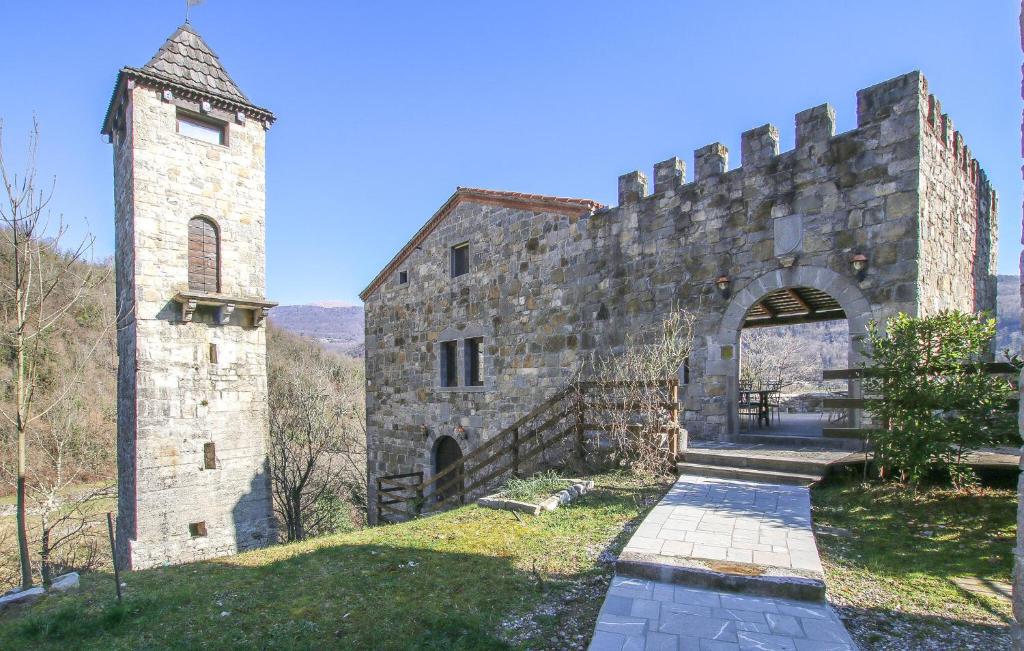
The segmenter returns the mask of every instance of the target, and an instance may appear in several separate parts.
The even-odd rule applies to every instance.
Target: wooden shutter
[[[189,290],[213,293],[219,292],[219,246],[217,229],[210,220],[197,217],[189,221],[188,271],[189,275]]]

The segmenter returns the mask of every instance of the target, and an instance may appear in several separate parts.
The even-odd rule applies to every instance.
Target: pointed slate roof
[[[102,132],[109,135],[113,111],[127,79],[137,80],[161,88],[169,88],[177,95],[206,99],[232,110],[242,110],[256,118],[272,122],[274,118],[272,112],[254,105],[232,79],[221,63],[218,57],[188,22],[180,26],[165,42],[147,64],[141,68],[125,67],[121,69],[111,102],[108,108]]]
[[[240,90],[220,63],[219,59],[189,23],[184,23],[172,34],[148,63],[144,66],[143,70],[203,93],[226,97],[241,103],[251,103],[244,93]]]

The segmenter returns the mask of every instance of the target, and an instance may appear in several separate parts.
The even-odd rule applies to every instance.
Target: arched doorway
[[[434,472],[435,476],[456,463],[462,456],[462,451],[455,439],[449,436],[444,436],[437,440],[434,452]],[[441,479],[437,485],[436,499],[442,500],[452,495],[461,493],[463,488],[463,469],[459,468]]]
[[[769,322],[777,325],[818,322],[845,319],[848,325],[847,365],[854,366],[861,360],[861,346],[868,323],[874,316],[868,301],[854,279],[823,267],[796,266],[769,272],[748,282],[731,296],[716,337],[709,338],[707,352],[711,370],[704,379],[707,385],[721,387],[720,397],[706,404],[725,427],[720,430],[726,439],[736,438],[740,432],[740,335],[745,328],[765,327]],[[850,397],[860,397],[859,381],[850,381],[847,391]],[[857,427],[857,422],[850,422],[848,426]]]

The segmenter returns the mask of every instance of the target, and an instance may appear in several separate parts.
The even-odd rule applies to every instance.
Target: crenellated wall
[[[435,438],[465,428],[465,453],[560,389],[586,353],[620,350],[629,335],[651,330],[673,309],[686,309],[698,317],[689,384],[683,389],[684,420],[693,437],[726,438],[735,433],[739,334],[747,309],[773,289],[805,286],[824,291],[841,303],[851,324],[853,362],[868,321],[901,312],[924,314],[946,306],[978,311],[994,307],[995,201],[982,172],[956,138],[942,145],[924,77],[915,71],[858,92],[857,128],[837,135],[833,108],[823,104],[795,115],[795,149],[779,153],[779,129],[769,124],[742,133],[740,168],[729,169],[727,147],[716,142],[694,151],[694,180],[687,182],[685,163],[674,157],[655,165],[651,189],[646,174],[635,170],[618,178],[618,206],[595,211],[551,212],[512,201],[498,206],[466,197],[434,227],[421,233],[366,292],[366,351],[371,492],[375,476],[419,469],[429,471]],[[448,390],[438,386],[437,341],[479,332],[487,343],[487,379],[483,388]],[[453,279],[448,275],[447,247],[470,241],[471,274]],[[869,261],[862,278],[851,266],[859,254]],[[714,283],[722,275],[730,280],[726,297]],[[408,284],[397,284],[400,270],[408,271]]]

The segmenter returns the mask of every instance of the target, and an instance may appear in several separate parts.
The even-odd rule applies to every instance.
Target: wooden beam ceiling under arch
[[[743,323],[743,328],[765,327],[846,319],[846,314],[838,302],[831,296],[823,291],[806,287],[777,289],[767,294],[755,303],[748,312]]]

